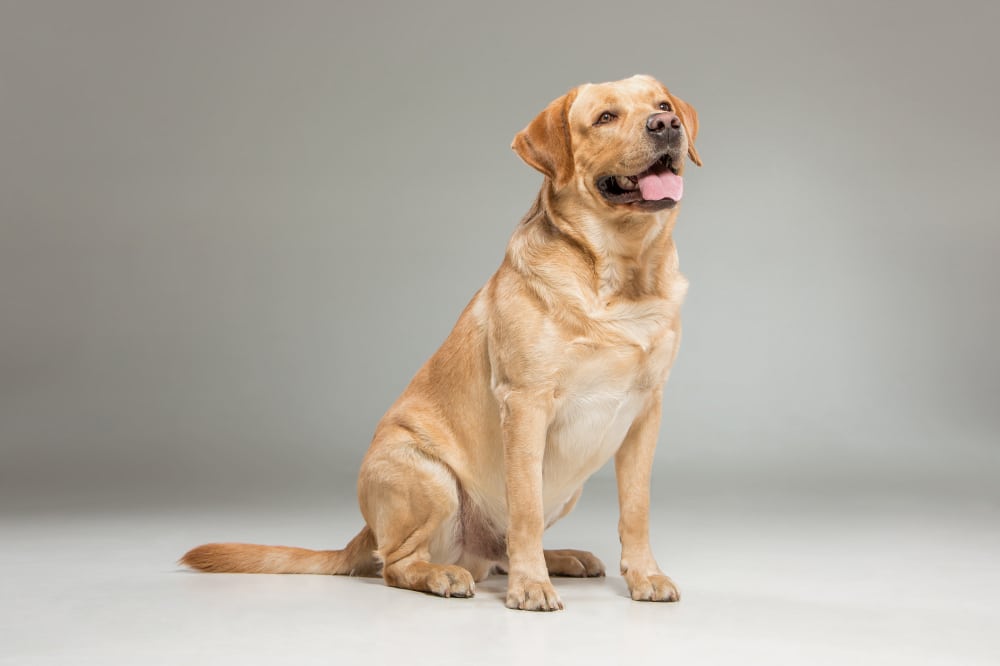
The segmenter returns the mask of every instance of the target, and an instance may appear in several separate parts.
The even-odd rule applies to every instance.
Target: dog
[[[653,455],[660,423],[662,392],[681,339],[680,307],[687,290],[672,235],[683,190],[684,157],[701,166],[694,142],[699,128],[696,110],[650,76],[638,75],[621,81],[580,85],[552,102],[514,138],[512,149],[545,177],[534,203],[513,234],[500,268],[464,309],[451,333],[380,421],[359,472],[358,495],[365,526],[343,550],[316,551],[290,547],[224,543],[199,546],[185,554],[180,562],[199,571],[381,575],[387,585],[451,597],[473,597],[476,583],[493,572],[508,573],[507,608],[550,612],[564,608],[549,576],[604,576],[604,566],[592,553],[576,550],[542,550],[543,531],[572,510],[588,477],[614,456],[620,507],[621,571],[633,600],[678,601],[677,585],[658,567],[649,544],[649,492]]]

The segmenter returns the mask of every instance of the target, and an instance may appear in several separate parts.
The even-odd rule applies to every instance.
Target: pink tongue
[[[667,198],[679,201],[683,194],[683,178],[669,171],[658,174],[650,174],[639,177],[638,183],[641,194],[644,200],[659,200]]]

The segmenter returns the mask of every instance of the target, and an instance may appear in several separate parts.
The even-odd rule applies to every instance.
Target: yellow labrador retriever
[[[472,597],[476,584],[495,570],[508,571],[507,607],[549,611],[563,608],[549,576],[602,576],[605,568],[593,554],[575,550],[542,550],[543,531],[572,510],[588,477],[614,455],[620,504],[621,571],[634,600],[677,601],[679,591],[656,563],[649,544],[648,517],[651,466],[660,422],[662,390],[681,339],[680,307],[688,285],[680,271],[672,233],[683,189],[684,156],[701,165],[693,143],[699,126],[695,110],[650,76],[637,76],[621,81],[580,86],[554,101],[515,137],[512,147],[525,162],[546,176],[535,201],[513,235],[501,266],[465,309],[449,336],[382,419],[361,467],[358,491],[365,527],[343,550],[322,551],[243,544],[207,544],[183,556],[182,563],[203,571],[374,575],[380,570],[387,585],[454,597]]]

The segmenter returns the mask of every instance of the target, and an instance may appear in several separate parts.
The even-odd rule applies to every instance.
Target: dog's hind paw
[[[605,568],[602,562],[594,555],[586,551],[566,549],[558,550],[545,550],[544,554],[546,566],[550,576],[581,577],[600,577],[605,575]]]

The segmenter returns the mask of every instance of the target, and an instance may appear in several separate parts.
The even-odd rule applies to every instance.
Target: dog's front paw
[[[547,580],[541,581],[523,581],[509,580],[506,602],[506,607],[513,609],[539,611],[553,611],[563,609],[563,605],[551,582]]]
[[[674,602],[680,600],[680,592],[674,583],[668,576],[660,574],[645,575],[629,570],[624,575],[632,599],[638,601],[657,601]]]
[[[469,571],[457,565],[436,566],[427,576],[426,583],[428,592],[439,596],[464,598],[473,597],[475,593],[475,586],[473,578]]]

